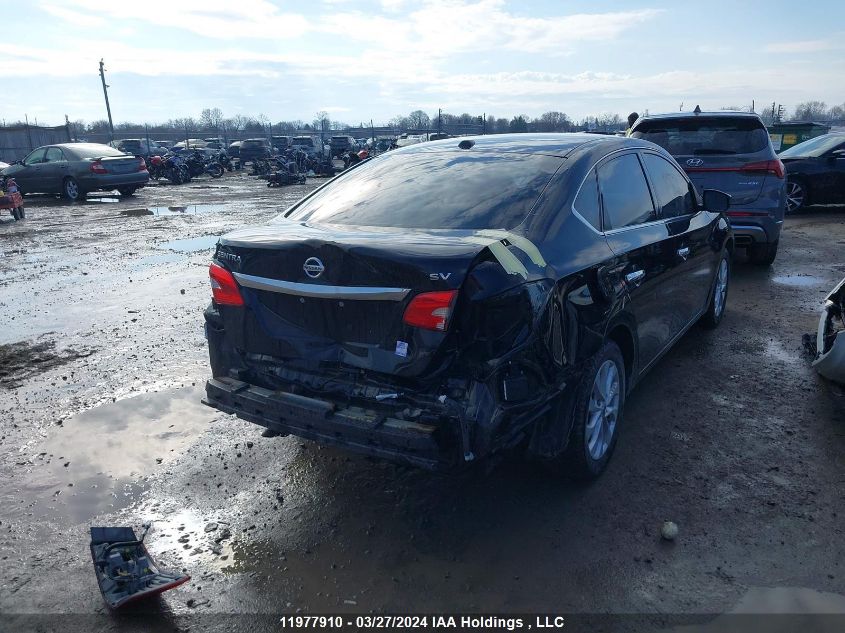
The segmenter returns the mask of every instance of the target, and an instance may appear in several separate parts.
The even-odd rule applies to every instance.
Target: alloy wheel
[[[588,452],[593,460],[599,460],[604,456],[611,444],[615,431],[619,413],[620,393],[620,379],[618,367],[614,361],[606,360],[599,368],[595,376],[587,412],[588,417],[584,435]]]
[[[787,184],[786,196],[787,198],[787,212],[793,212],[801,207],[804,202],[805,195],[803,187],[798,183],[790,180]]]
[[[79,187],[77,182],[72,179],[68,179],[65,184],[65,191],[68,198],[72,200],[76,200],[79,196]]]

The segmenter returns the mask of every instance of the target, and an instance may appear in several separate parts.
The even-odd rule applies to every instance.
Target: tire
[[[122,188],[118,188],[118,193],[119,191],[120,195],[126,197],[133,196],[137,188],[135,187],[124,187]]]
[[[756,265],[765,266],[770,266],[776,258],[778,248],[779,240],[769,243],[752,244],[748,249],[748,256],[751,263]]]
[[[84,199],[85,193],[81,188],[76,180],[72,177],[66,177],[62,184],[62,194],[65,199],[73,201],[76,201]]]
[[[789,179],[786,185],[786,214],[792,214],[798,212],[806,206],[807,198],[807,191],[806,187],[802,181],[795,179],[796,180]]]
[[[12,208],[11,210],[11,214],[15,221],[17,221],[21,219],[17,208]]]
[[[18,213],[20,217],[20,219],[25,219],[26,217],[25,209],[22,205],[21,207],[18,207]]]
[[[615,448],[622,419],[626,392],[625,364],[621,351],[614,341],[606,341],[600,350],[585,365],[583,374],[576,388],[569,440],[566,450],[556,460],[555,469],[576,480],[593,480],[600,476],[608,464]],[[609,385],[608,378],[615,378],[615,386],[609,387],[611,406],[607,406],[606,391],[600,385]],[[611,410],[615,406],[613,417],[607,415]],[[569,412],[567,407],[561,410],[564,415]]]
[[[219,178],[223,176],[224,170],[221,164],[217,164],[209,166],[208,171],[213,178]]]
[[[715,276],[712,295],[706,312],[701,318],[699,322],[705,329],[715,329],[720,323],[724,315],[727,300],[730,281],[731,264],[730,253],[726,251],[723,255],[721,259]]]

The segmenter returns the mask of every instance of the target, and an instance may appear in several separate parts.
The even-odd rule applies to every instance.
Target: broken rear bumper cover
[[[819,323],[816,342],[817,356],[812,363],[814,368],[822,375],[831,380],[845,384],[845,279],[843,279],[826,298]]]
[[[204,404],[280,433],[294,435],[329,445],[338,446],[371,456],[402,462],[432,470],[445,470],[453,467],[455,462],[437,442],[437,427],[421,423],[384,416],[359,407],[345,407],[341,409],[329,401],[281,391],[275,391],[227,377],[207,380]]]

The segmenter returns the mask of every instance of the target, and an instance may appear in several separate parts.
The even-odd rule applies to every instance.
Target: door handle
[[[645,270],[636,270],[625,275],[625,280],[629,283],[638,285],[642,280],[645,276]]]
[[[677,250],[677,255],[686,260],[690,253],[690,249],[687,247],[683,247]]]

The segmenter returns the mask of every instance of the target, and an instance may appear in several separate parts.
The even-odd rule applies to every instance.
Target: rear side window
[[[635,154],[626,154],[600,165],[598,169],[598,180],[603,205],[605,230],[617,229],[653,221],[657,218],[647,183],[639,161]]]
[[[600,207],[597,183],[595,170],[591,170],[588,176],[586,177],[576,198],[573,205],[577,213],[598,231],[601,231]]]
[[[364,164],[327,185],[292,211],[288,217],[294,220],[365,226],[438,229],[511,229],[522,222],[562,162],[561,158],[536,154],[493,152],[429,151],[410,153],[400,151],[388,154]]]
[[[771,145],[767,131],[759,119],[748,117],[705,117],[646,120],[637,125],[631,136],[656,143],[674,155],[728,155],[754,153],[762,151]]]
[[[687,181],[671,163],[662,157],[654,154],[644,153],[643,160],[652,184],[655,201],[660,208],[662,217],[675,217],[693,213],[694,207],[692,195]]]
[[[64,156],[60,148],[54,147],[50,147],[46,149],[45,158],[45,162],[56,162],[65,161]]]

